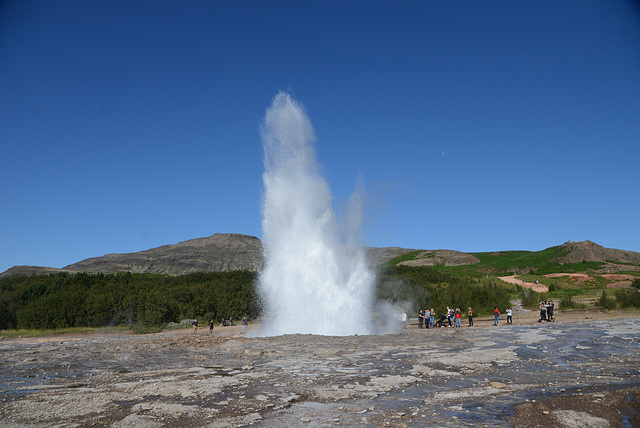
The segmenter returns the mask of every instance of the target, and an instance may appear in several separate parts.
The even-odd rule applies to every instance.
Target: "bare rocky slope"
[[[208,237],[189,240],[175,244],[162,246],[139,252],[110,254],[91,258],[60,268],[33,266],[15,266],[0,274],[0,277],[14,276],[52,274],[63,272],[112,273],[125,272],[178,275],[199,272],[210,272],[244,270],[259,271],[263,265],[262,243],[259,238],[247,235],[218,233]],[[367,257],[371,265],[376,266],[405,253],[416,250],[390,247],[388,248],[367,248]]]
[[[206,272],[244,270],[258,271],[262,266],[262,245],[260,240],[256,237],[240,234],[223,234],[219,233],[208,237],[189,240],[177,244],[167,245],[139,252],[131,253],[108,254],[101,257],[93,257],[67,266],[61,269],[31,266],[16,266],[4,272],[0,276],[9,276],[47,274],[59,272],[117,273],[122,272],[178,275],[197,272]]]
[[[579,263],[585,261],[594,261],[603,262],[608,261],[620,263],[640,264],[640,253],[631,251],[606,248],[588,240],[579,242],[571,241],[564,243],[563,246],[569,253],[564,257],[564,261],[570,263]]]
[[[173,245],[166,245],[137,253],[113,254],[87,259],[63,268],[70,271],[99,272],[119,272],[169,274],[173,275],[200,272],[243,270],[258,271],[262,266],[262,248],[261,241],[256,237],[239,234],[215,234],[208,237],[189,240]]]
[[[431,251],[421,250],[416,254],[414,259],[405,261],[399,263],[400,265],[415,266],[434,266],[439,265],[450,266],[454,266],[474,264],[481,261],[476,257],[474,255],[452,250],[444,250],[440,249]]]
[[[162,246],[139,252],[112,254],[87,259],[59,269],[50,267],[30,266],[15,266],[0,274],[0,277],[12,276],[50,274],[61,272],[115,273],[122,272],[177,275],[198,272],[212,272],[242,270],[259,271],[263,265],[262,243],[259,238],[247,235],[218,233],[208,237],[189,240],[175,244]],[[474,255],[452,250],[429,250],[392,247],[376,248],[367,246],[366,253],[370,266],[377,266],[403,254],[414,253],[412,258],[399,264],[414,266],[431,266],[438,265],[453,266],[474,264],[480,262]],[[586,261],[606,261],[636,264],[640,264],[640,253],[606,248],[589,241],[577,242],[570,241],[562,245],[569,251],[563,260],[570,263]]]

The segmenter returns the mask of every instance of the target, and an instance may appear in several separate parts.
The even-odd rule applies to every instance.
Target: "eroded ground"
[[[0,341],[0,426],[228,427],[249,425],[271,427],[300,426],[510,426],[640,427],[640,317],[492,327],[488,322],[472,328],[409,329],[392,335],[338,337],[295,335],[265,338],[244,338],[238,333],[210,336],[181,331],[151,335],[99,334]]]

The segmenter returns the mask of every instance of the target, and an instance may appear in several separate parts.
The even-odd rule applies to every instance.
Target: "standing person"
[[[435,326],[435,312],[433,308],[431,308],[430,313],[430,326],[433,327]]]
[[[248,318],[245,316],[243,319],[243,328],[242,330],[243,334],[246,334],[248,326]]]
[[[406,329],[407,327],[407,316],[404,310],[400,316],[401,327],[402,329]]]
[[[544,301],[543,300],[540,304],[539,309],[540,307],[540,318],[539,322],[546,321],[547,321],[546,314],[546,305]]]
[[[455,317],[456,323],[456,327],[459,328],[461,327],[461,309],[459,308],[456,309]]]
[[[499,317],[500,313],[497,307],[494,307],[494,312],[493,310],[494,318],[494,326],[497,326],[499,322]]]
[[[553,322],[555,321],[554,314],[554,304],[553,300],[549,300],[548,302],[547,309],[547,320]]]
[[[449,307],[447,305],[447,318],[449,323],[449,327],[453,327],[454,325],[453,321],[454,315],[454,314],[453,310]]]
[[[424,320],[425,328],[430,328],[430,320],[431,314],[429,310],[430,309],[425,309],[424,314]]]
[[[192,324],[194,328],[193,330],[193,334],[197,334],[197,328],[199,324],[197,320],[198,319],[194,319],[194,320]]]
[[[420,310],[419,312],[418,321],[419,325],[419,329],[422,329],[423,327],[423,323],[424,319],[423,310]]]
[[[469,307],[468,312],[468,320],[469,322],[468,326],[470,327],[474,325],[473,322],[473,312],[472,307]]]
[[[214,323],[213,319],[212,318],[209,322],[209,335],[213,335]]]
[[[512,311],[511,307],[509,307],[506,309],[507,323],[508,324],[512,324]]]

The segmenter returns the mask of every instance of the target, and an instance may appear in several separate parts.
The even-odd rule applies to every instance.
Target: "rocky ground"
[[[88,335],[68,335],[39,338],[7,339],[0,341],[0,427],[100,426],[139,427],[327,426],[498,426],[627,427],[640,426],[640,318],[637,313],[560,312],[556,323],[538,323],[535,312],[516,311],[513,325],[492,326],[492,319],[477,319],[474,327],[419,330],[414,325],[393,335],[340,337],[295,335],[261,338],[243,337],[239,327],[216,327],[211,337],[206,329],[174,331],[141,336],[106,332]],[[259,326],[251,326],[250,335],[258,332]]]

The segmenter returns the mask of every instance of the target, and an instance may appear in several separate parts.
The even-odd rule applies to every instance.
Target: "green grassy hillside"
[[[562,260],[570,253],[565,246],[555,246],[539,251],[512,251],[480,252],[468,253],[479,259],[478,263],[454,266],[437,265],[433,267],[440,271],[468,277],[503,276],[513,274],[535,274],[540,276],[555,273],[601,273],[613,262],[605,261],[586,261],[578,263],[568,263]],[[395,258],[387,262],[384,266],[394,266],[409,260],[414,260],[421,255],[421,251],[414,251]],[[620,266],[627,266],[626,272],[640,277],[640,265],[625,263],[615,263],[617,267],[616,271],[621,272]]]

